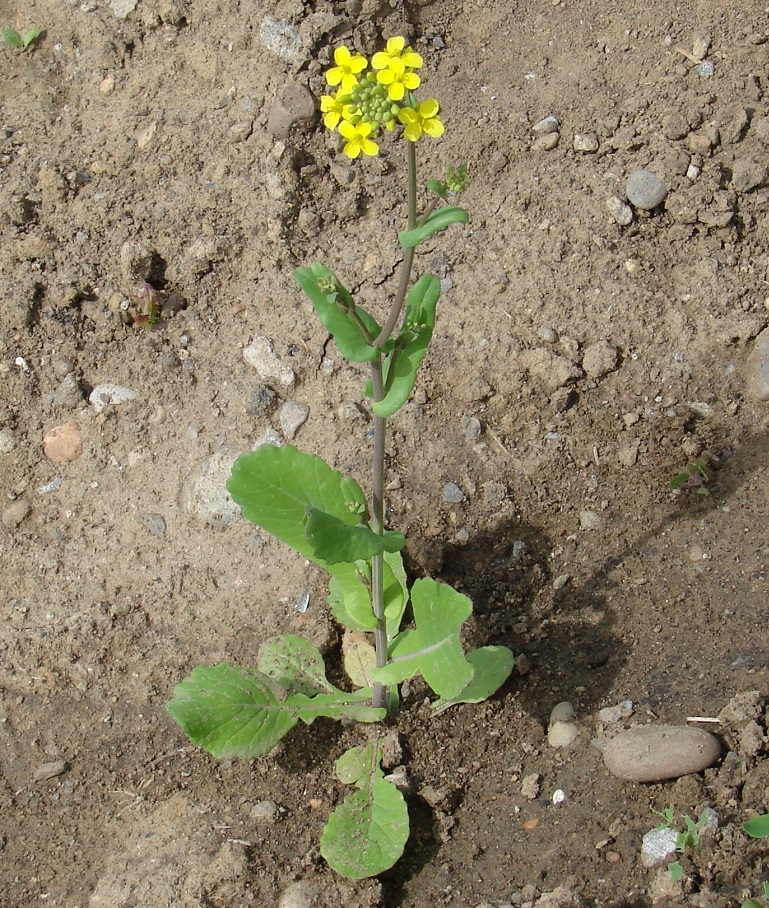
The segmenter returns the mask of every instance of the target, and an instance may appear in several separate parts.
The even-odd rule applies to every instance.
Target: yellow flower
[[[407,47],[404,52],[405,40],[403,37],[398,36],[388,39],[386,46],[386,50],[375,54],[372,59],[372,64],[375,70],[389,69],[393,60],[399,60],[405,67],[413,69],[420,68],[423,64],[423,60],[420,55],[412,51],[411,47]]]
[[[345,95],[340,91],[334,96],[326,95],[322,95],[320,101],[320,107],[321,111],[324,115],[323,120],[325,127],[333,131],[342,119],[347,119],[350,111],[349,99],[349,95]],[[344,100],[340,100],[340,96],[344,96]]]
[[[337,65],[327,71],[326,78],[329,85],[333,86],[340,85],[343,92],[347,92],[358,82],[357,77],[367,66],[367,59],[360,54],[352,55],[347,47],[343,46],[336,49],[334,53],[334,60]]]
[[[379,152],[379,146],[370,137],[372,130],[372,125],[367,122],[360,122],[356,124],[344,120],[340,123],[338,131],[347,141],[343,149],[344,153],[350,158],[355,159],[362,153],[368,156],[374,156]]]
[[[378,81],[387,87],[389,98],[396,102],[402,100],[407,91],[414,91],[421,83],[420,77],[405,67],[404,63],[399,58],[392,58],[387,68],[380,70],[377,74]]]
[[[410,141],[416,142],[424,133],[433,138],[439,138],[444,132],[444,126],[438,117],[439,105],[436,99],[430,98],[418,104],[416,108],[404,107],[398,112],[398,118],[404,126],[404,135]]]

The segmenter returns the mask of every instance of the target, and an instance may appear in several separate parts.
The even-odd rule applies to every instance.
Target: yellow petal
[[[419,76],[413,73],[405,73],[401,81],[407,90],[412,91],[419,87],[421,80]]]
[[[396,36],[387,40],[386,47],[388,54],[395,56],[399,55],[405,46],[405,38],[401,36]]]
[[[433,138],[438,138],[444,133],[445,128],[441,121],[436,118],[432,118],[425,121],[422,126],[424,133]]]
[[[364,137],[361,144],[361,148],[364,154],[368,156],[373,156],[378,154],[379,148],[378,144],[372,140]]]
[[[354,140],[358,134],[354,125],[344,119],[339,125],[338,132],[345,138],[349,140]]]
[[[358,143],[354,142],[350,142],[344,146],[343,151],[346,155],[352,159],[354,159],[358,157],[360,153],[360,147]]]
[[[401,60],[407,67],[415,69],[423,67],[423,57],[407,48],[407,52],[401,56]]]
[[[388,88],[388,93],[389,99],[396,102],[402,100],[405,94],[404,86],[399,82],[393,82]]]
[[[439,110],[439,105],[436,99],[432,98],[429,98],[419,104],[419,114],[423,117],[427,119],[435,117]]]

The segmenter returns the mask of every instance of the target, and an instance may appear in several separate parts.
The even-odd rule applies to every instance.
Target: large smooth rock
[[[684,726],[647,726],[634,728],[619,734],[607,743],[603,752],[605,764],[611,773],[624,780],[638,782],[655,782],[674,778],[701,771],[713,765],[721,755],[721,745],[713,735],[701,729]]]

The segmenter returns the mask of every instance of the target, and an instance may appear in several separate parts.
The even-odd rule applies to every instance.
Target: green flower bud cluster
[[[349,120],[355,125],[361,122],[371,123],[373,135],[381,125],[391,129],[395,124],[401,106],[390,99],[386,86],[377,81],[376,73],[370,71],[363,81],[353,86],[344,101],[350,105],[351,110]]]

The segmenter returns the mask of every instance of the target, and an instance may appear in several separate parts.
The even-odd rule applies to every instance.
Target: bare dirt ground
[[[769,324],[768,9],[754,0],[682,4],[543,0],[413,3],[138,0],[0,0],[0,26],[42,24],[44,37],[26,54],[0,47],[0,442],[2,621],[0,629],[0,905],[97,908],[285,905],[415,908],[533,903],[546,891],[557,906],[737,905],[769,876],[766,846],[743,835],[741,823],[769,806],[764,696],[768,693],[769,405],[751,393],[744,368],[757,335]],[[473,220],[436,238],[417,262],[446,281],[436,333],[412,403],[395,418],[390,454],[389,521],[410,536],[409,569],[452,581],[477,602],[471,642],[502,642],[527,659],[493,701],[428,718],[421,684],[412,684],[393,726],[400,732],[413,785],[412,834],[404,860],[382,879],[355,884],[333,875],[316,850],[320,828],[340,795],[332,764],[358,732],[327,723],[297,730],[271,759],[221,764],[189,746],[162,706],[192,666],[227,661],[251,666],[264,637],[289,630],[310,635],[338,666],[340,634],[327,615],[324,577],[221,505],[203,513],[233,457],[259,441],[289,398],[310,407],[294,443],[368,483],[368,410],[356,410],[363,372],[346,368],[290,276],[294,266],[322,259],[379,312],[392,291],[402,204],[400,150],[350,165],[318,122],[300,121],[280,140],[272,104],[289,82],[320,95],[331,49],[343,42],[369,54],[393,34],[405,34],[425,59],[424,81],[442,104],[447,134],[420,151],[424,178],[467,160],[474,181],[462,200]],[[639,786],[611,777],[596,746],[601,708],[633,700],[625,725],[717,716],[730,700],[750,690],[749,708],[718,727],[726,755],[715,768],[671,783]],[[669,803],[691,817],[712,806],[719,824],[683,862],[687,879],[675,886],[640,860],[640,839]],[[664,203],[621,227],[615,217],[631,171],[653,169],[668,189]],[[241,352],[257,336],[268,337],[296,383],[267,389]],[[580,737],[564,750],[548,746],[547,717],[562,699],[574,704]],[[703,454],[713,463],[710,496],[668,490],[670,477]],[[58,464],[44,453],[44,436],[69,422],[83,435],[82,454]],[[172,298],[159,325],[137,324],[138,276]],[[136,397],[96,413],[87,396],[103,382],[131,389]],[[531,128],[550,114],[561,124],[555,148]],[[296,42],[271,47],[276,22],[295,27]],[[279,807],[268,824],[252,808],[267,799]],[[598,150],[575,151],[574,137],[590,133]],[[468,439],[463,417],[480,419],[482,435]],[[462,502],[443,501],[450,481],[463,490]],[[304,590],[311,594],[306,614],[294,609]],[[521,786],[537,773],[540,793]]]

